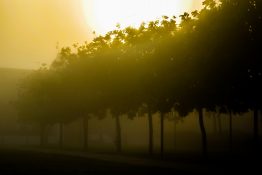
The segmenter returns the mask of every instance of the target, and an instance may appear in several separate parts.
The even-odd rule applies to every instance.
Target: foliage
[[[18,104],[21,119],[39,122],[52,123],[61,121],[66,122],[70,121],[85,114],[92,114],[100,117],[109,109],[114,115],[128,114],[132,117],[136,116],[137,111],[143,107],[148,109],[152,112],[160,112],[167,113],[173,108],[177,110],[180,116],[185,116],[195,109],[201,109],[205,108],[209,111],[213,111],[225,109],[238,113],[253,109],[261,109],[261,86],[262,74],[261,67],[262,11],[262,2],[258,0],[207,0],[203,1],[204,8],[200,11],[195,11],[190,14],[186,12],[180,16],[181,24],[176,24],[176,17],[163,16],[161,20],[152,21],[148,23],[142,23],[138,28],[128,27],[124,29],[117,28],[103,36],[95,37],[92,42],[61,49],[58,57],[49,68],[41,68],[33,73],[24,83]]]

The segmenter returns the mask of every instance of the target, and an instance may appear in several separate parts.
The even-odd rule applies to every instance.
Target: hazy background
[[[84,18],[82,4],[81,0],[0,0],[0,57],[0,67],[33,68],[37,68],[43,63],[50,63],[55,57],[57,52],[56,48],[59,42],[59,47],[67,45],[71,45],[75,42],[81,42],[90,39],[91,31],[88,27]]]
[[[93,36],[92,31],[96,30],[98,32],[110,30],[118,22],[113,19],[111,23],[101,27],[101,24],[93,23],[92,21],[97,20],[102,17],[108,16],[108,14],[115,13],[115,11],[103,5],[103,1],[99,0],[102,5],[95,11],[94,7],[95,1],[91,0],[0,0],[0,67],[7,67],[29,69],[37,69],[43,62],[48,64],[56,58],[57,49],[66,46],[70,46],[75,43],[78,42],[90,41]],[[164,5],[170,1],[154,0],[138,5],[145,5],[140,7],[148,9],[143,13],[147,13],[149,9],[147,4],[151,4],[151,10],[155,11],[156,16],[168,15],[170,14],[162,14],[163,11],[172,11],[169,5]],[[185,7],[174,12],[186,11],[200,7],[201,0],[186,0],[193,3],[189,6]],[[136,15],[139,17],[146,17],[146,14],[140,15],[141,11],[137,11]],[[118,6],[120,10],[122,4],[111,4]],[[158,8],[159,4],[168,9]],[[101,10],[107,9],[107,11],[101,14]],[[111,3],[115,3],[118,1],[112,0]],[[111,0],[106,0],[107,4]],[[177,7],[172,8],[177,9]]]
[[[48,64],[54,60],[59,49],[64,46],[70,46],[77,42],[91,41],[93,37],[112,27],[119,21],[113,21],[109,27],[107,22],[105,26],[92,22],[98,19],[105,19],[113,11],[107,6],[101,5],[101,9],[108,10],[100,13],[96,12],[92,8],[93,0],[0,0],[0,83],[1,87],[0,92],[0,143],[6,145],[15,143],[20,144],[29,144],[37,145],[39,142],[39,131],[38,127],[25,125],[17,122],[17,114],[12,103],[17,99],[17,89],[19,89],[21,82],[31,71],[18,69],[36,69],[43,63]],[[174,121],[165,120],[165,142],[167,151],[187,150],[196,151],[201,150],[201,137],[196,114],[191,113],[188,117],[174,126]],[[146,152],[148,145],[148,126],[146,117],[142,116],[131,121],[127,117],[121,118],[123,142],[124,149],[138,149]],[[105,120],[90,119],[90,147],[96,148],[100,146],[114,150],[115,136],[115,120],[108,116]],[[228,142],[229,120],[227,115],[221,116],[221,128],[219,128],[210,114],[206,113],[205,122],[207,129],[208,141],[213,151],[222,150],[228,150]],[[236,146],[240,136],[247,140],[252,134],[252,113],[250,112],[242,116],[238,116],[233,118],[234,142]],[[82,122],[80,118],[79,120],[65,125],[65,134],[64,138],[65,146],[81,148],[83,143],[83,137]],[[154,120],[154,139],[155,151],[159,151],[160,136],[159,115],[155,113]],[[59,132],[57,124],[49,128],[49,137],[47,142],[51,145],[56,145],[59,138]],[[187,2],[192,2],[192,4],[186,8],[177,10],[176,12],[190,11],[200,7],[201,0],[187,0]],[[156,12],[156,16],[169,15],[173,14],[161,14],[163,9],[159,8],[160,12]],[[157,0],[153,0],[149,2],[156,5]],[[19,68],[17,69],[5,69],[4,67]],[[145,14],[151,10],[145,9]],[[145,2],[143,8],[147,7]],[[162,0],[158,2],[168,2]],[[170,10],[170,6],[165,5]],[[94,29],[97,32],[93,34]]]

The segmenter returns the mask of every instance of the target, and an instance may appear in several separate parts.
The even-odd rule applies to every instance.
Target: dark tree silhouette
[[[254,113],[254,140],[258,143],[258,113],[261,109],[262,69],[261,57],[262,23],[262,2],[258,0],[204,0],[204,9],[180,15],[181,23],[177,25],[175,17],[162,16],[162,19],[143,23],[137,28],[129,27],[121,30],[120,26],[104,35],[95,37],[92,42],[81,45],[76,44],[72,47],[62,48],[57,58],[49,68],[43,67],[36,71],[25,80],[17,104],[21,120],[35,122],[44,128],[48,125],[58,124],[63,125],[78,118],[83,118],[84,141],[83,146],[88,148],[88,120],[90,116],[94,117],[103,118],[109,109],[115,121],[116,131],[116,147],[118,152],[122,152],[121,125],[121,116],[128,114],[130,118],[136,117],[136,113],[147,114],[148,120],[148,131],[149,153],[153,155],[153,123],[152,114],[160,112],[161,155],[164,156],[164,115],[174,109],[182,116],[186,116],[194,110],[198,112],[199,126],[201,133],[203,155],[207,157],[207,134],[204,122],[204,111],[216,113],[229,113],[229,133],[230,143],[232,147],[232,114],[241,114],[251,109]],[[63,130],[61,126],[60,143],[62,148]],[[222,118],[217,118],[219,122]]]

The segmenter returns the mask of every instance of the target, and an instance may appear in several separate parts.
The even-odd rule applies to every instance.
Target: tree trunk
[[[121,132],[120,117],[119,115],[116,115],[115,119],[117,120],[115,120],[116,124],[116,146],[117,152],[121,153],[120,152],[122,151],[122,147]]]
[[[63,141],[64,137],[63,139],[64,136],[63,135],[64,133],[63,132],[64,128],[62,127],[64,127],[62,122],[60,122],[59,125],[59,148],[62,149],[63,147]]]
[[[149,145],[148,150],[149,148],[149,154],[152,155],[153,153],[153,124],[152,115],[151,111],[148,112],[148,116],[149,130]]]
[[[84,150],[88,150],[88,133],[89,121],[88,117],[83,117],[83,135],[84,143],[83,147],[84,145]]]
[[[164,154],[164,115],[162,112],[160,115],[160,148],[161,158],[163,158]]]
[[[198,108],[199,118],[199,124],[201,133],[202,141],[202,153],[205,158],[207,155],[207,139],[206,132],[204,124],[203,114],[203,110],[201,107],[199,110]]]
[[[255,107],[253,117],[254,118],[253,121],[253,133],[254,137],[253,135],[254,139],[254,142],[257,143],[259,138],[259,136],[258,131],[259,133],[258,124],[259,126],[258,119],[258,111]]]
[[[232,117],[232,113],[230,110],[229,115],[229,149],[231,153],[233,149],[232,150],[233,146],[233,124]]]

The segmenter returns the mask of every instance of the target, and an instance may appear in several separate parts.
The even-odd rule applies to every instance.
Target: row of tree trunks
[[[204,156],[208,155],[207,154],[207,141],[206,130],[204,124],[204,120],[203,109],[202,109],[198,111],[199,113],[199,123],[202,139],[202,151]],[[153,124],[152,115],[149,111],[148,115],[149,129],[149,154],[152,155],[153,153]],[[161,113],[160,118],[160,149],[161,157],[163,157],[164,153],[164,115],[165,114]],[[232,151],[233,139],[233,118],[231,110],[229,113],[229,147],[230,151]],[[254,140],[258,141],[258,111],[254,109]],[[215,121],[217,117],[218,121],[218,125],[219,131],[221,134],[222,128],[222,122],[220,116],[215,116]],[[120,130],[117,129],[117,134],[119,138],[120,135],[120,141],[121,139],[121,131],[119,119],[118,117],[117,128],[120,128]],[[174,123],[174,128],[176,134],[176,120]],[[174,145],[176,145],[176,143],[174,140]],[[121,147],[121,142],[120,144],[120,149]]]
[[[118,115],[117,114],[115,118],[116,130],[116,149],[119,154],[122,150],[122,146],[121,129],[120,116]],[[150,112],[148,113],[149,131],[149,146],[148,151],[149,149],[149,154],[152,155],[153,153],[153,124],[152,113]],[[165,156],[164,155],[164,115],[165,114],[161,113],[160,118],[160,149],[161,157]],[[88,129],[89,121],[88,117],[83,117],[83,138],[84,146],[83,144],[84,150],[88,150]],[[58,144],[60,149],[63,149],[64,141],[64,125],[61,121],[58,126],[59,128],[59,139]],[[46,125],[42,125],[41,127],[40,136],[40,142],[43,147],[46,145]]]
[[[202,151],[203,156],[206,157],[207,155],[207,136],[205,127],[204,122],[204,117],[203,110],[204,109],[200,108],[198,109],[199,125],[201,133]],[[116,114],[115,118],[116,130],[116,149],[118,153],[122,152],[122,146],[121,129],[120,116]],[[148,114],[149,134],[149,139],[148,150],[150,155],[154,154],[153,153],[153,123],[152,114],[149,110]],[[255,143],[257,143],[259,138],[259,121],[258,110],[254,110],[253,117],[253,135]],[[164,156],[164,115],[162,112],[160,115],[160,152],[162,159]],[[84,150],[88,150],[88,129],[89,121],[88,117],[83,117],[83,144]],[[232,151],[233,139],[233,118],[232,113],[233,112],[229,111],[229,150]],[[41,125],[40,136],[40,143],[42,147],[46,146],[47,137],[46,136],[47,125]],[[59,148],[61,149],[63,148],[64,132],[64,125],[61,121],[59,124]],[[176,131],[176,122],[174,122],[174,128]],[[175,141],[174,144],[176,144]]]

